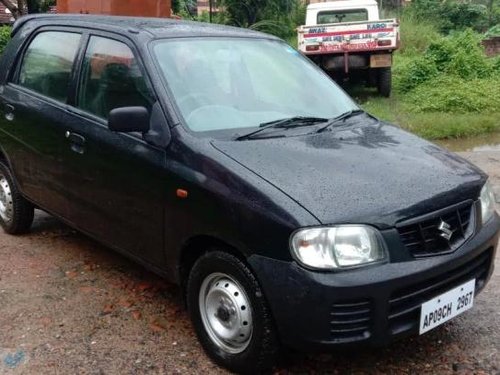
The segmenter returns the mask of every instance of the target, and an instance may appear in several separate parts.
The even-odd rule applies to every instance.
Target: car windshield
[[[291,47],[282,42],[263,39],[225,38],[207,38],[160,40],[154,46],[154,52],[166,82],[187,125],[192,131],[201,132],[220,130],[231,130],[236,133],[237,129],[258,127],[263,123],[300,116],[305,117],[332,118],[359,107],[337,85],[308,60]]]

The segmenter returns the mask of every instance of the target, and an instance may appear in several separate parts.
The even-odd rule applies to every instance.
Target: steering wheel
[[[185,115],[190,115],[193,111],[202,107],[212,105],[210,97],[204,93],[191,93],[184,96],[178,100],[178,105],[179,107],[187,110]]]

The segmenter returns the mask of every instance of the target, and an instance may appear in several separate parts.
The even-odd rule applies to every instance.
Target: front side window
[[[80,41],[81,35],[76,33],[46,31],[37,35],[28,47],[23,59],[19,77],[18,84],[46,96],[65,103],[67,100],[73,64],[76,57]]]
[[[317,23],[320,24],[340,23],[345,22],[353,22],[368,21],[368,11],[365,9],[349,9],[351,10],[346,10],[326,11],[318,13]]]
[[[156,42],[153,48],[161,70],[187,126],[192,130],[198,132],[234,129],[257,127],[262,123],[297,116],[332,118],[350,110],[357,109],[357,105],[330,79],[313,64],[294,49],[282,42],[260,39],[220,38],[205,38],[191,39],[186,38],[174,40],[163,40]]]
[[[141,106],[150,109],[152,104],[152,97],[137,61],[131,49],[125,43],[106,38],[94,36],[90,39],[84,60],[79,88],[78,107],[104,119],[108,117],[110,111],[116,108],[135,106]]]

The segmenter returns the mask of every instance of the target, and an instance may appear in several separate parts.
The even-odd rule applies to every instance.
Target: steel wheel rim
[[[201,318],[205,329],[213,343],[226,352],[232,354],[237,354],[242,352],[249,346],[253,331],[252,311],[250,301],[241,285],[234,278],[222,273],[213,273],[205,278],[200,288],[199,299],[199,305]]]
[[[14,206],[11,188],[4,174],[0,172],[0,217],[4,222],[8,222],[12,221],[13,216]]]

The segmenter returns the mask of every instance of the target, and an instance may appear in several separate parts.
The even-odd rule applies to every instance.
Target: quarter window
[[[134,106],[142,106],[150,110],[153,100],[137,61],[132,51],[126,44],[110,39],[94,36],[90,39],[83,64],[82,75],[79,88],[79,96],[78,107],[106,120],[110,111],[116,108]]]
[[[80,41],[81,35],[76,33],[58,32],[44,32],[37,35],[28,47],[23,60],[20,72],[18,84],[22,86],[59,101],[66,102],[70,83],[73,64],[76,57]]]

